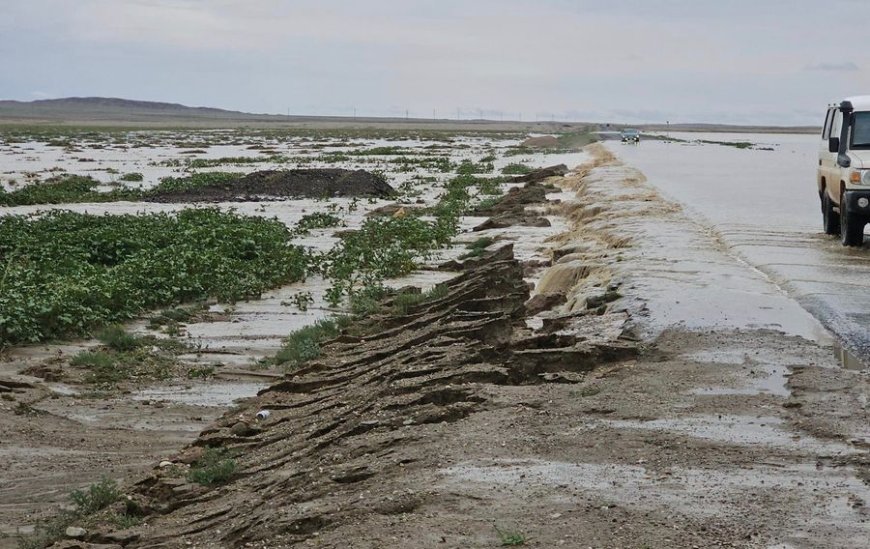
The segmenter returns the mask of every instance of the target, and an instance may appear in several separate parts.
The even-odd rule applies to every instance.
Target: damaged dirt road
[[[692,221],[602,147],[592,145],[589,162],[568,175],[547,180],[561,188],[546,204],[527,207],[567,218],[569,230],[548,241],[549,261],[522,264],[505,243],[497,241],[483,258],[466,260],[442,297],[410,307],[403,315],[374,315],[326,346],[322,356],[215,421],[187,450],[130,487],[128,509],[137,508],[144,522],[129,529],[93,528],[82,541],[60,541],[57,547],[495,547],[502,546],[622,548],[744,547],[763,548],[857,548],[870,546],[870,467],[867,400],[870,382],[862,372],[839,369],[824,329],[762,276],[733,257],[714,235]],[[227,483],[208,488],[187,481],[188,464],[208,448],[222,448],[238,465]],[[256,420],[257,411],[270,410],[268,418]],[[708,265],[718,266],[711,280]]]

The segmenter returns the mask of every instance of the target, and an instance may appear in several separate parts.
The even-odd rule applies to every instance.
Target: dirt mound
[[[480,216],[489,216],[488,220],[473,228],[474,232],[496,228],[503,228],[518,225],[540,227],[549,227],[550,223],[547,218],[534,211],[527,210],[525,206],[547,202],[546,194],[560,190],[552,185],[544,185],[533,182],[521,187],[511,188],[508,193],[493,205],[485,208],[478,208],[474,210],[473,215]]]
[[[173,547],[181,543],[213,547],[263,546],[288,547],[369,517],[393,517],[412,512],[430,498],[425,492],[400,489],[410,475],[424,474],[439,466],[441,443],[450,439],[453,424],[499,404],[493,400],[493,387],[576,381],[585,372],[604,362],[635,355],[635,347],[591,345],[572,336],[532,334],[525,326],[525,302],[530,295],[519,262],[509,259],[482,261],[445,284],[449,290],[444,297],[410,307],[406,315],[377,317],[361,327],[366,335],[352,336],[353,330],[324,346],[322,355],[205,430],[195,444],[171,465],[155,469],[154,474],[139,484],[132,501],[149,516],[143,525],[126,531],[93,533],[87,541],[120,544],[126,547]],[[191,483],[184,472],[197,447],[222,448],[235,457],[236,469],[228,484],[211,488]],[[258,422],[254,416],[262,409],[271,411],[267,419]]]
[[[149,197],[150,202],[210,202],[233,201],[255,201],[267,198],[319,198],[343,196],[348,197],[388,197],[395,194],[395,190],[380,176],[364,170],[350,170],[334,168],[318,169],[268,170],[254,172],[237,180],[185,190],[162,192]]]

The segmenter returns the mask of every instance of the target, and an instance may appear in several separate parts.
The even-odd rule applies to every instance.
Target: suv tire
[[[823,228],[826,235],[839,235],[841,227],[840,219],[840,215],[833,210],[833,204],[826,190],[821,195]]]
[[[841,236],[841,241],[844,246],[861,246],[863,243],[863,232],[867,221],[864,217],[849,213],[847,209],[843,206],[845,197],[841,196],[840,230]]]

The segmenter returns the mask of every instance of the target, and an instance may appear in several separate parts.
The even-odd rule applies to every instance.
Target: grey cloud
[[[805,70],[810,71],[819,71],[842,72],[851,72],[858,71],[859,67],[853,62],[832,63],[828,62],[823,62],[813,65],[809,65],[805,67]]]

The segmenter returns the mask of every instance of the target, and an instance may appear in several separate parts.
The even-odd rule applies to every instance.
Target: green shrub
[[[123,327],[119,325],[112,325],[103,329],[98,333],[97,338],[106,346],[115,351],[129,351],[134,349],[141,345],[140,338],[125,331]]]
[[[462,255],[459,259],[464,259],[472,257],[478,257],[484,254],[486,248],[493,244],[496,241],[490,237],[481,237],[472,242],[467,244],[466,247],[469,251]]]
[[[207,448],[202,456],[191,468],[187,477],[189,481],[206,486],[212,486],[224,483],[230,479],[236,470],[236,461],[228,456],[226,450],[217,448]]]
[[[505,175],[524,175],[530,173],[533,169],[527,165],[520,163],[512,163],[502,168],[501,173]]]
[[[127,173],[123,175],[119,178],[120,181],[131,182],[140,182],[144,180],[144,174],[137,172],[130,172],[132,173]]]
[[[86,489],[73,491],[69,497],[75,508],[62,511],[49,520],[37,522],[31,535],[18,537],[18,549],[43,549],[64,538],[66,528],[110,506],[121,498],[122,494],[115,482],[104,476],[100,481],[91,485]],[[125,515],[114,517],[117,520]]]
[[[96,351],[83,351],[73,356],[70,361],[71,366],[83,368],[88,371],[85,382],[90,383],[108,385],[114,384],[129,378],[130,374],[129,370],[117,362],[114,356],[104,351],[98,350]]]
[[[70,495],[70,499],[76,508],[76,512],[81,515],[87,515],[95,513],[105,508],[119,500],[122,495],[115,481],[104,476],[100,481],[91,485],[86,489],[73,491]]]
[[[282,348],[271,361],[276,364],[290,368],[299,366],[310,360],[317,358],[320,354],[321,344],[338,336],[340,332],[340,322],[335,319],[322,319],[311,325],[290,333],[285,340]]]
[[[296,234],[306,234],[312,229],[338,227],[341,223],[341,218],[329,213],[315,212],[317,213],[308,214],[302,217],[296,225]]]
[[[489,173],[493,171],[494,167],[491,162],[482,162],[476,163],[467,159],[462,161],[456,169],[456,173],[460,175],[471,175],[476,174]]]

